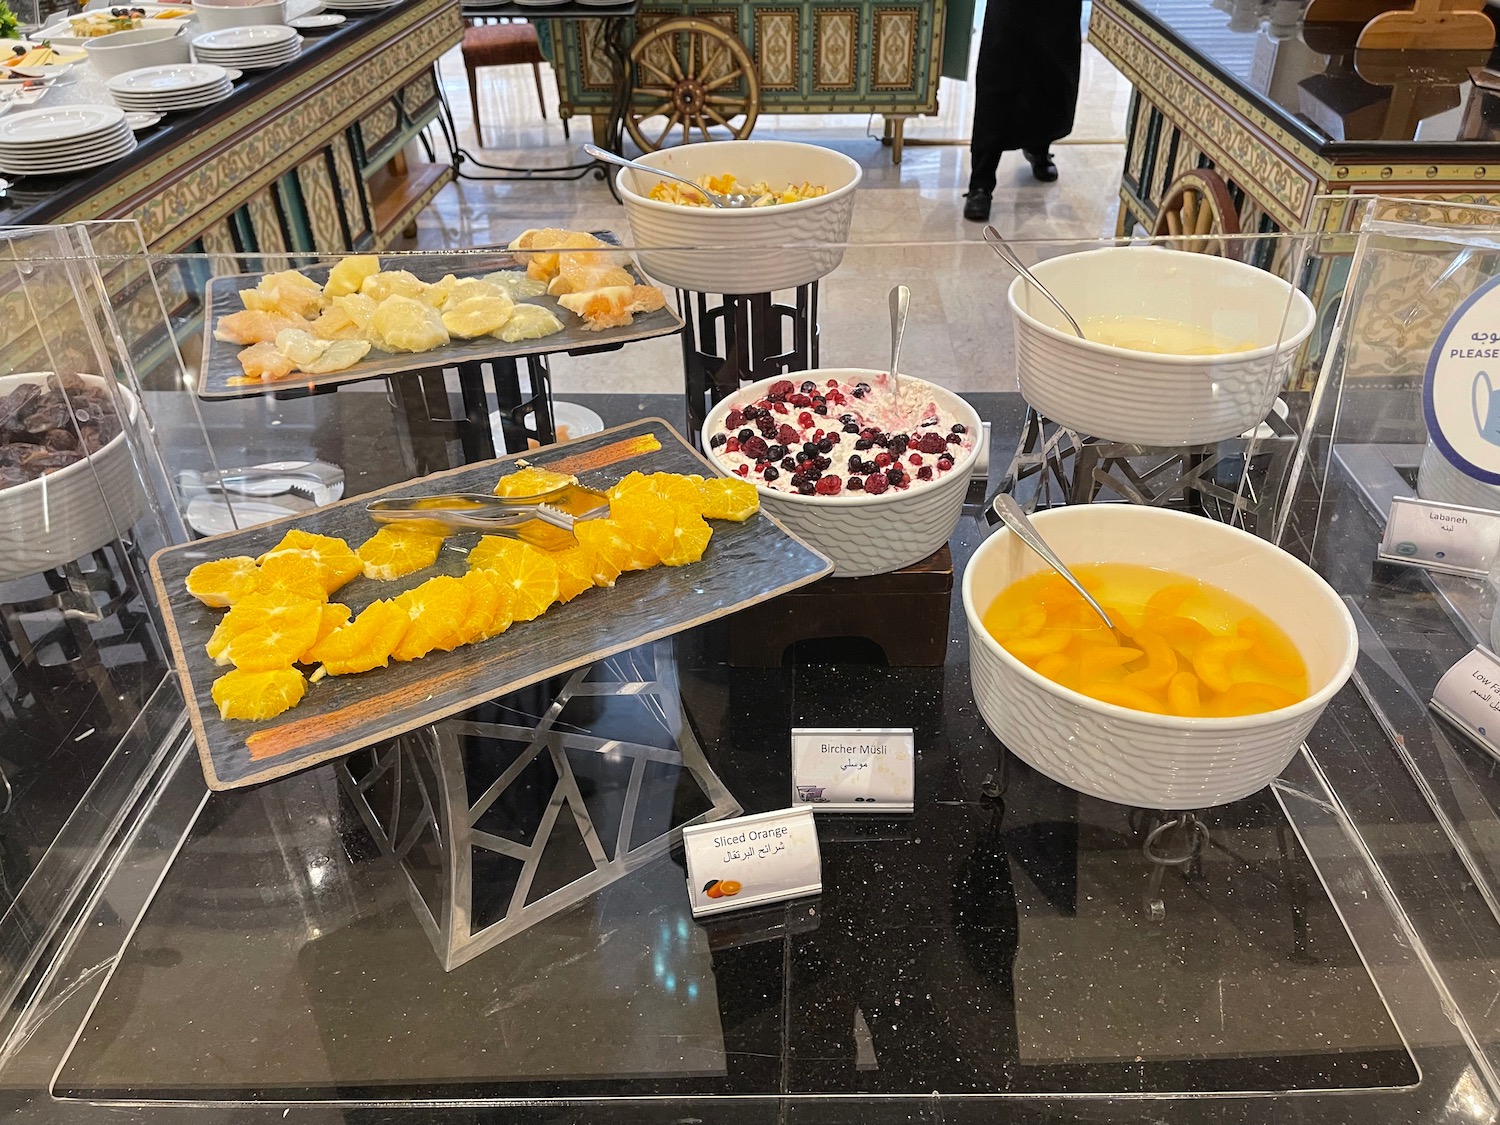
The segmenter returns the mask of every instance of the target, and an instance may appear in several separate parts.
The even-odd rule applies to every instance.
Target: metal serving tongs
[[[609,497],[601,492],[571,484],[545,493],[521,497],[504,497],[481,493],[455,493],[372,501],[366,508],[374,522],[420,524],[439,531],[450,529],[478,530],[486,534],[507,535],[549,550],[564,549],[577,543],[573,528],[578,522],[609,516]]]

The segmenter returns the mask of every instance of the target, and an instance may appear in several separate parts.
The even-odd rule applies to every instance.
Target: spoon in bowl
[[[899,359],[910,303],[910,289],[904,285],[897,285],[890,291],[889,298],[891,325],[891,357],[889,369],[896,403],[899,408],[900,396]]]
[[[743,193],[717,193],[704,188],[691,179],[639,162],[628,159],[591,144],[584,144],[584,151],[596,160],[646,173],[687,185],[706,198],[713,207],[721,209],[742,209],[754,206],[754,197]]]
[[[1045,287],[1014,253],[993,225],[986,225],[983,231],[983,238],[1011,268],[1026,279],[1029,284],[1057,309],[1080,339],[1087,339],[1079,323],[1053,294]]]
[[[1000,493],[994,499],[992,508],[1009,529],[1075,589],[1090,607],[1096,612],[1107,628],[1114,632],[1115,628],[1111,620],[1100,604],[1095,600],[1044,540],[1019,504],[1007,493]]]

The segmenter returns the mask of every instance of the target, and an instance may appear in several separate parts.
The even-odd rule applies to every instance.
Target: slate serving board
[[[560,306],[557,298],[543,294],[524,301],[550,308],[564,326],[561,331],[540,339],[507,343],[495,337],[453,341],[447,346],[421,353],[390,353],[373,350],[362,360],[346,370],[319,375],[298,374],[273,382],[232,385],[229,380],[245,374],[236,356],[245,346],[215,339],[212,331],[221,317],[244,310],[238,291],[256,286],[265,273],[212,277],[206,285],[204,337],[197,389],[199,397],[207,400],[252,397],[272,391],[307,390],[407,372],[454,366],[458,363],[584,350],[673,334],[680,330],[684,321],[668,306],[651,313],[635,315],[631,325],[594,331],[586,329],[581,318]],[[498,251],[487,255],[464,254],[462,269],[454,269],[454,256],[414,257],[390,261],[390,265],[407,270],[426,282],[434,282],[450,272],[463,279],[503,270],[525,269],[525,258]],[[303,275],[324,284],[332,265],[304,269]]]
[[[488,492],[516,459],[577,475],[583,484],[605,489],[632,470],[718,475],[664,420],[652,418],[616,427],[583,439],[443,472],[264,525],[163,549],[149,563],[207,781],[212,790],[233,789],[286,775],[464,710],[486,700],[638,645],[680,632],[809,584],[832,571],[832,562],[796,539],[763,511],[742,524],[712,520],[713,537],[700,563],[622,574],[614,588],[596,588],[486,641],[352,676],[328,677],[310,686],[300,705],[265,722],[221,721],[211,696],[211,682],[228,670],[209,659],[204,647],[225,610],[205,607],[185,591],[186,574],[201,562],[237,555],[260,556],[293,528],[345,538],[355,548],[378,529],[364,510],[370,499],[466,491]],[[439,573],[462,574],[478,532],[452,534],[434,566],[391,582],[356,578],[330,598],[358,612],[375,599],[394,596]],[[660,442],[660,450],[642,451],[647,434]]]

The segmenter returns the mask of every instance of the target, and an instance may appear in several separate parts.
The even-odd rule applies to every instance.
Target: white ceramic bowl
[[[133,525],[145,510],[146,500],[122,430],[88,460],[81,461],[34,480],[0,490],[0,582],[35,574],[81,557],[115,539]],[[0,376],[0,396],[7,395],[23,382],[44,383],[48,373],[40,372]],[[136,403],[127,387],[117,387],[126,406],[129,424],[135,423]],[[103,388],[107,381],[97,376],[83,375],[84,381]]]
[[[1271,273],[1231,259],[1154,247],[1113,247],[1050,258],[1031,267],[1036,276],[1081,323],[1098,316],[1139,316],[1194,324],[1254,348],[1222,356],[1159,355],[1080,340],[1053,307],[1020,277],[1007,290],[1014,321],[1018,379],[1023,396],[1040,413],[1063,426],[1097,438],[1153,446],[1183,446],[1227,440],[1257,427],[1271,408],[1316,318],[1312,304],[1304,295]]]
[[[83,47],[94,70],[102,77],[111,77],[144,67],[190,62],[189,38],[180,25],[176,27],[148,27],[118,32],[85,41]]]
[[[1416,486],[1417,495],[1422,499],[1477,508],[1500,510],[1500,487],[1474,479],[1448,461],[1430,440],[1426,444],[1419,465]]]
[[[956,458],[954,468],[930,485],[875,495],[846,492],[836,496],[804,496],[757,485],[763,508],[796,535],[835,563],[834,577],[859,577],[896,571],[924,559],[946,543],[959,519],[972,468],[983,433],[980,417],[969,403],[951,391],[905,375],[902,380],[923,385],[940,407],[966,425],[976,444]],[[831,378],[852,382],[869,380],[884,373],[860,369],[819,369],[788,374],[751,384],[717,404],[704,421],[702,440],[705,449],[730,410],[764,396],[772,384],[784,378],[796,383],[809,379],[822,384]]]
[[[213,4],[196,0],[191,7],[197,16],[201,30],[206,32],[244,26],[285,24],[287,0],[274,0],[270,3],[249,4]]]
[[[705,174],[732,173],[745,186],[763,180],[778,188],[803,181],[829,188],[826,196],[764,208],[730,209],[689,207],[649,199],[649,192],[660,179],[632,169],[620,169],[617,180],[641,266],[659,282],[697,292],[747,294],[764,293],[810,283],[832,272],[842,260],[852,218],[856,188],[862,177],[862,168],[848,156],[819,146],[785,141],[747,140],[697,143],[644,154],[638,161],[693,179]]]
[[[1034,516],[1038,529],[1065,562],[1132,562],[1191,575],[1236,595],[1267,615],[1292,638],[1308,666],[1311,696],[1294,706],[1246,717],[1198,719],[1156,715],[1100,702],[1045,679],[1011,655],[985,631],[981,617],[1003,589],[1046,565],[1005,528],[994,533],[968,562],[962,581],[963,604],[969,627],[972,688],[983,718],[1012,753],[1063,785],[1093,796],[1134,807],[1171,810],[1198,809],[1237,800],[1265,786],[1285,768],[1326,705],[1351,675],[1359,649],[1353,620],[1339,597],[1318,574],[1272,544],[1207,518],[1150,507],[1094,504],[1052,509]]]

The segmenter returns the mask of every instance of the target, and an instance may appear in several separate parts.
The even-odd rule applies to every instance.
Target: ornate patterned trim
[[[874,10],[871,87],[877,90],[914,88],[916,84],[916,53],[919,10],[914,8],[883,8]]]
[[[777,9],[754,7],[753,14],[755,32],[754,59],[761,90],[797,90],[800,78],[801,28],[802,10],[793,8]]]
[[[859,28],[859,10],[851,8],[816,8],[814,12],[814,33],[813,88],[817,90],[855,89],[857,76],[856,64]]]

